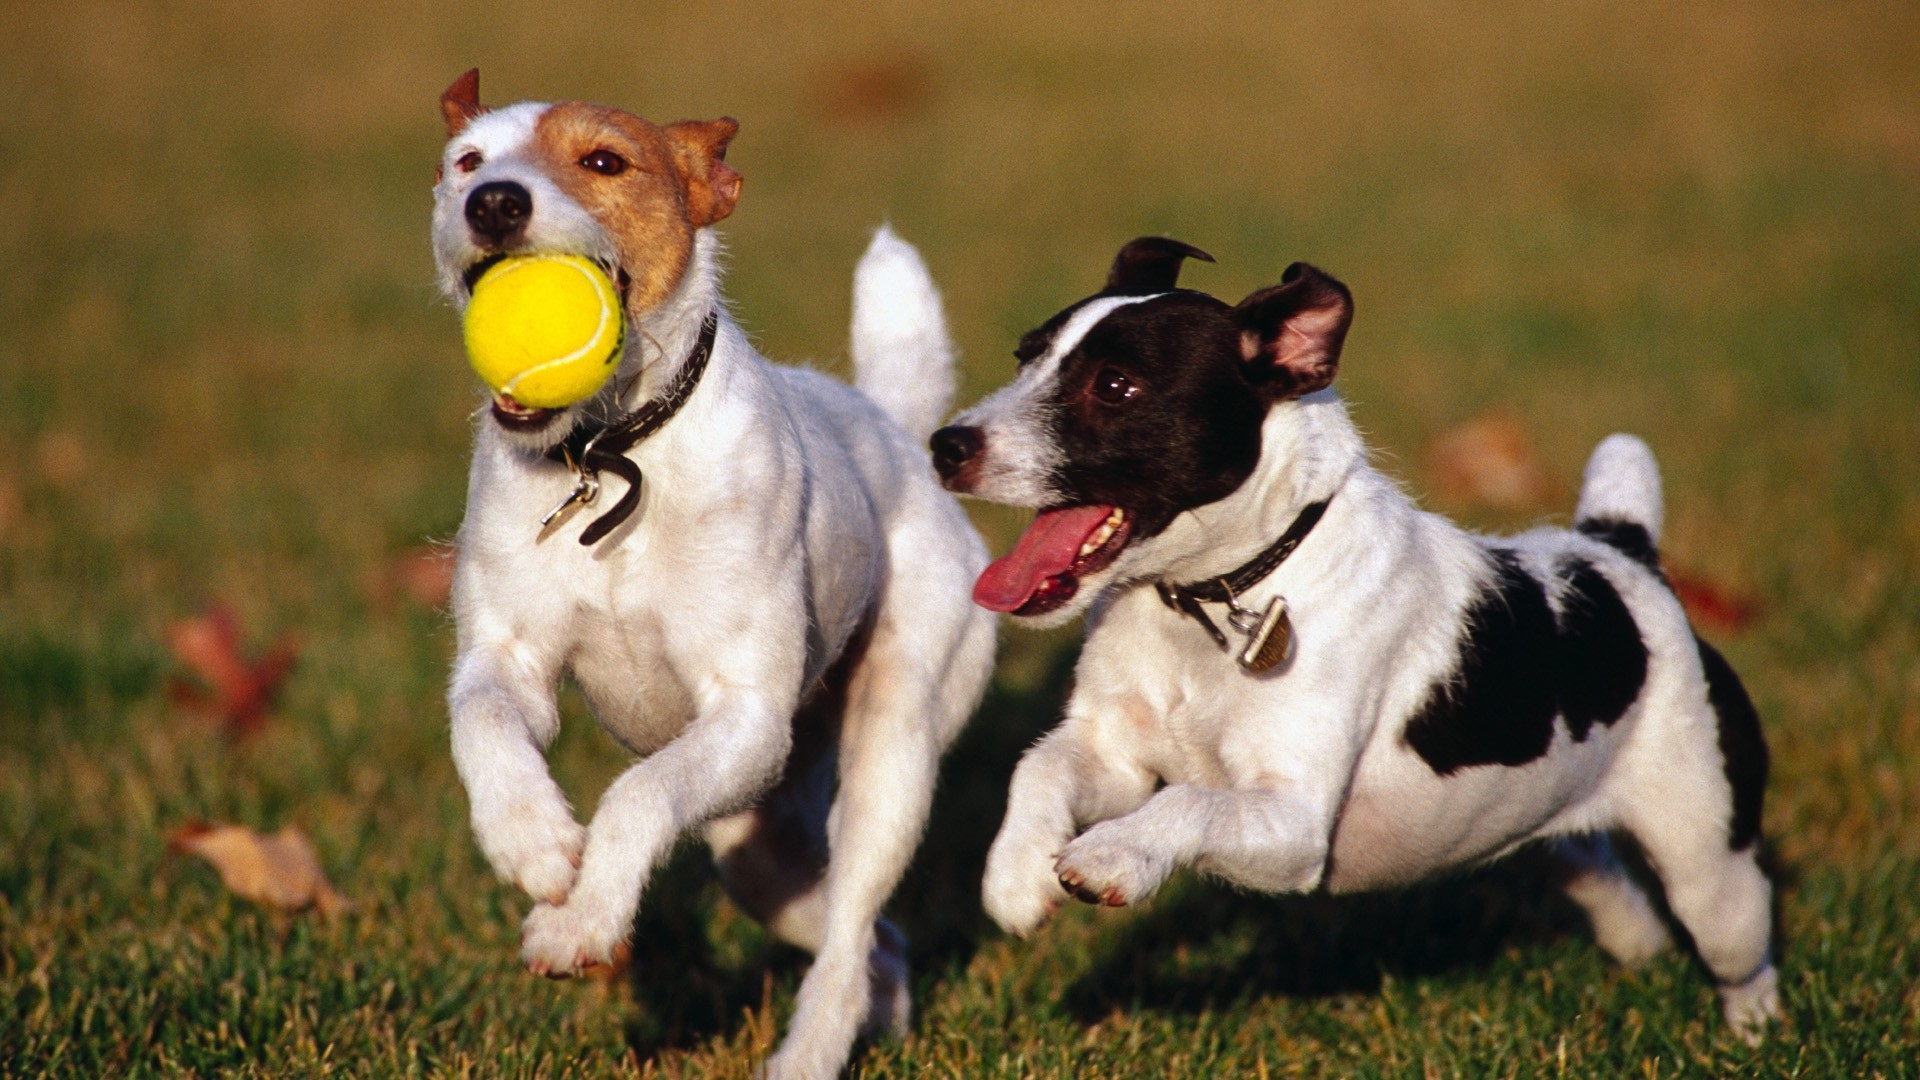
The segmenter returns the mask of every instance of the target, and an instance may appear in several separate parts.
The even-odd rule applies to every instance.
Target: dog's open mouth
[[[1118,506],[1088,505],[1039,511],[1011,552],[991,564],[976,581],[972,599],[982,607],[1019,616],[1035,616],[1060,608],[1075,595],[1083,578],[1108,567],[1125,547],[1132,533],[1133,517]]]
[[[517,432],[530,433],[543,429],[565,410],[560,409],[531,407],[520,404],[507,394],[495,394],[490,408],[494,419],[504,427]]]
[[[470,296],[475,286],[483,275],[508,256],[504,251],[497,251],[474,262],[462,274],[462,283]]]
[[[474,287],[487,272],[508,257],[510,253],[505,251],[495,251],[474,262],[462,273],[461,281],[468,295],[472,294]],[[631,277],[624,267],[606,259],[596,258],[592,259],[614,282],[620,302],[624,308],[632,281]]]
[[[507,394],[495,394],[491,404],[491,411],[496,422],[512,431],[524,433],[535,433],[545,428],[566,409],[532,407],[521,404]],[[472,263],[461,275],[461,281],[469,296],[484,274],[513,254],[505,251],[495,251]],[[613,279],[621,305],[624,310],[632,280],[625,268],[605,259],[593,259]]]

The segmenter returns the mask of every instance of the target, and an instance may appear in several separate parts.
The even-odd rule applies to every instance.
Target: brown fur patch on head
[[[720,158],[737,125],[731,120],[677,124],[665,129],[623,111],[584,103],[564,103],[547,110],[536,124],[536,144],[546,170],[568,197],[589,212],[612,237],[620,263],[632,279],[627,298],[629,310],[636,316],[657,306],[676,290],[690,260],[695,230],[726,218],[738,196],[740,179]],[[608,155],[618,159],[621,167],[610,172]]]

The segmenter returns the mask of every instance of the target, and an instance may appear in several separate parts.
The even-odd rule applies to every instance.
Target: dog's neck
[[[1228,497],[1181,514],[1153,543],[1154,579],[1178,582],[1202,581],[1220,577],[1251,561],[1283,534],[1310,504],[1331,498],[1366,464],[1365,446],[1335,392],[1327,390],[1272,407],[1263,424],[1261,457],[1246,481]]]
[[[662,392],[694,349],[707,314],[722,305],[719,289],[720,240],[710,227],[697,232],[691,255],[680,284],[666,300],[629,323],[627,348],[614,384],[621,388],[620,410],[629,411]]]

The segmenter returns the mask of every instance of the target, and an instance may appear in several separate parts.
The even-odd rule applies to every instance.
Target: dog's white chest
[[[648,754],[674,739],[696,715],[695,703],[683,681],[666,659],[666,627],[653,612],[642,610],[587,614],[582,621],[589,632],[583,633],[570,659],[569,669],[604,730],[635,754]]]
[[[1220,751],[1225,720],[1245,710],[1239,699],[1246,692],[1245,676],[1224,653],[1203,651],[1196,643],[1162,633],[1156,624],[1128,625],[1117,637],[1124,638],[1117,650],[1093,649],[1081,676],[1081,695],[1096,685],[1102,688],[1089,698],[1088,717],[1100,726],[1114,745],[1125,746],[1141,767],[1166,782],[1218,787],[1233,786],[1232,770]],[[1191,635],[1211,648],[1212,642],[1196,632]]]

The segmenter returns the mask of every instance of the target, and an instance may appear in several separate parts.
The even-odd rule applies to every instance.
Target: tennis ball
[[[545,254],[507,258],[487,270],[475,285],[464,318],[464,338],[472,367],[491,389],[526,407],[561,408],[591,397],[614,371],[623,340],[623,318],[617,292],[605,273],[591,261],[572,255]]]

